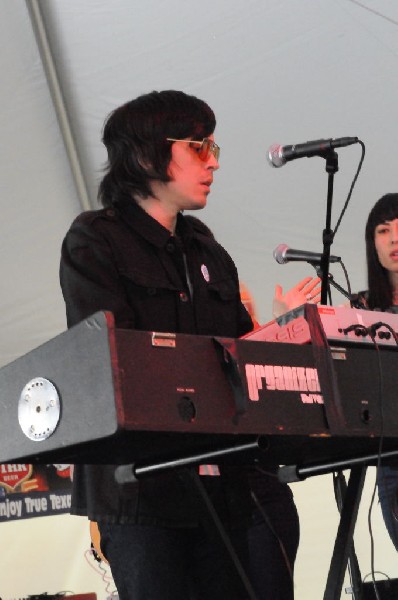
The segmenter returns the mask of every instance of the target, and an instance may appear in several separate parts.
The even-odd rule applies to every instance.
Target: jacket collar
[[[134,200],[123,200],[115,206],[121,214],[127,225],[139,235],[158,248],[163,248],[173,236],[170,232],[157,221],[143,210]],[[190,223],[187,222],[180,212],[177,217],[176,234],[185,242],[189,242],[194,235],[194,231]]]

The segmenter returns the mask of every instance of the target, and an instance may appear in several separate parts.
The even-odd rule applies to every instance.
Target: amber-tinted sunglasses
[[[202,141],[190,140],[184,140],[171,138],[167,138],[166,137],[167,141],[176,142],[182,142],[190,144],[194,148],[196,149],[199,157],[202,161],[207,161],[210,157],[211,153],[214,157],[218,161],[220,154],[220,148],[215,142],[208,138],[204,138]]]

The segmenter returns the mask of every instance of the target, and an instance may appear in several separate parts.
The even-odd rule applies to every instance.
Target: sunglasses
[[[218,162],[220,154],[220,147],[213,141],[208,138],[205,138],[201,141],[189,140],[185,140],[170,138],[166,138],[167,141],[174,142],[182,142],[190,144],[197,150],[198,157],[205,162],[213,155]]]

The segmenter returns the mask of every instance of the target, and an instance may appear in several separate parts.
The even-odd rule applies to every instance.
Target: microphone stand
[[[327,303],[327,297],[329,277],[330,249],[333,242],[333,232],[331,228],[331,218],[334,180],[334,176],[338,169],[338,154],[333,150],[328,150],[320,155],[327,160],[325,169],[328,174],[327,209],[326,216],[326,224],[323,233],[323,251],[320,264],[320,269],[322,277],[321,294],[321,304],[326,305]]]
[[[330,249],[333,242],[334,235],[331,226],[332,203],[333,197],[334,176],[338,169],[338,154],[333,150],[329,150],[320,154],[326,161],[326,171],[328,175],[327,206],[325,228],[323,232],[323,251],[319,267],[319,275],[322,279],[321,290],[321,305],[327,305],[329,282],[347,297],[350,299],[349,294],[339,286],[329,274],[330,254]],[[349,550],[348,563],[353,598],[360,600],[361,596],[361,576],[353,542],[351,542]],[[344,476],[342,472],[338,471],[335,477],[335,490],[336,500],[339,510],[345,492],[346,484]]]

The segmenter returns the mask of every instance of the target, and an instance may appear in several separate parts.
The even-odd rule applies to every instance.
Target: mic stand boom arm
[[[352,308],[364,309],[368,310],[368,308],[357,298],[355,294],[351,294],[335,281],[333,275],[329,273],[328,276],[328,285],[331,285],[350,301],[350,304]],[[310,262],[316,271],[318,277],[322,278],[322,273],[320,265],[313,262]]]
[[[333,275],[329,273],[328,274],[328,285],[331,285],[350,301],[351,301],[352,297],[347,290],[346,290],[335,281]],[[312,263],[315,269],[318,276],[322,279],[322,270],[320,265],[313,263]]]

